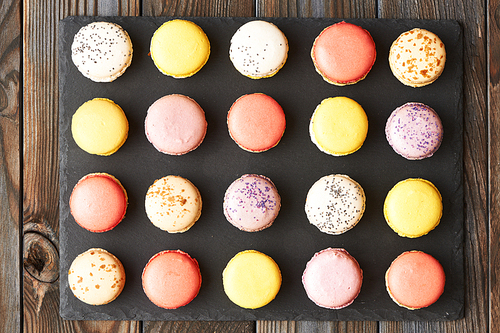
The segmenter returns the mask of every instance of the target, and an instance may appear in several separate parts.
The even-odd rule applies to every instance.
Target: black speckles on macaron
[[[365,209],[365,195],[361,186],[349,177],[345,175],[329,175],[321,178],[311,187],[307,195],[305,207],[306,214],[311,224],[315,225],[320,231],[330,234],[341,234],[353,228],[360,221]]]
[[[83,27],[75,34],[71,49],[73,63],[84,76],[96,82],[111,82],[124,73],[126,69],[131,63],[133,51],[131,40],[127,32],[120,26],[114,23],[106,22],[93,22]]]
[[[274,24],[264,21],[256,20],[247,23],[240,27],[232,37],[230,46],[229,55],[232,62],[236,69],[242,74],[255,79],[268,77],[272,76],[279,71],[286,61],[288,52],[288,44],[285,36]]]

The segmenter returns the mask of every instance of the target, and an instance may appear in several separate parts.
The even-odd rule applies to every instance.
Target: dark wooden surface
[[[500,332],[500,181],[500,0],[287,0],[196,0],[186,1],[134,0],[50,0],[41,2],[33,0],[2,0],[0,4],[0,235],[0,332],[7,332],[163,332],[367,332]],[[58,215],[58,137],[57,22],[68,15],[225,16],[328,17],[454,19],[459,21],[464,31],[464,136],[465,228],[466,306],[464,319],[451,322],[279,322],[269,321],[247,322],[94,322],[63,321],[59,316],[58,235],[59,226]]]

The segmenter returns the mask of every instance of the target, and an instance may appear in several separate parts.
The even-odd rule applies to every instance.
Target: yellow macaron
[[[282,279],[280,269],[274,260],[270,257],[262,253],[255,250],[247,250],[238,253],[230,260],[223,272],[223,285],[225,293],[232,302],[243,308],[254,309],[262,307],[272,301],[276,296],[281,286]]]
[[[331,97],[323,100],[316,108],[311,119],[309,129],[311,140],[320,150],[328,154],[336,156],[348,155],[358,150],[363,144],[366,138],[368,130],[368,121],[366,113],[360,105],[355,101],[346,97]]]
[[[210,43],[208,37],[200,27],[194,23],[187,20],[175,19],[167,22],[160,26],[155,32],[151,40],[150,50],[153,61],[156,66],[163,74],[177,78],[183,78],[192,76],[200,70],[207,62],[210,54]]]
[[[386,197],[383,209],[385,218],[389,226],[399,235],[403,237],[414,238],[425,235],[435,228],[441,221],[443,207],[441,194],[435,186],[428,180],[417,178],[410,178],[399,182],[390,190]]]
[[[73,115],[71,128],[73,137],[77,145],[87,153],[106,156],[115,153],[125,142],[128,136],[129,125],[125,114],[121,107],[110,100],[105,98],[96,98],[82,104]]]

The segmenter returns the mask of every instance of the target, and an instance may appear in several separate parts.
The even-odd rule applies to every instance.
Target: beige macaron
[[[68,272],[68,278],[69,286],[74,295],[83,302],[93,305],[101,305],[106,304],[114,300],[122,291],[125,284],[125,271],[121,262],[114,255],[103,249],[97,248],[92,248],[77,256],[72,263]]]
[[[200,193],[196,187],[188,180],[179,176],[169,175],[155,181],[149,188],[146,195],[145,206],[147,215],[151,222],[157,227],[170,233],[179,233],[184,232],[192,227],[201,215],[202,205],[202,201]]]
[[[424,29],[416,28],[409,31],[402,33],[393,43],[390,49],[389,56],[389,61],[390,67],[395,77],[404,84],[413,87],[421,87],[432,83],[440,76],[444,69],[446,60],[446,53],[444,44],[436,34]]]

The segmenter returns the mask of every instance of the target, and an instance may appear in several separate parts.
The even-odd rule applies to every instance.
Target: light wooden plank
[[[20,136],[19,115],[20,67],[20,31],[21,24],[20,1],[14,0],[0,2],[0,162],[0,238],[2,246],[0,248],[0,314],[0,332],[16,332],[20,330],[21,321],[20,316],[21,301],[20,296],[20,266],[19,251],[20,247],[19,234],[20,230],[19,223],[20,160],[19,145]]]
[[[384,322],[380,324],[380,332],[484,332],[488,332],[488,287],[487,283],[488,263],[488,241],[487,180],[488,175],[487,162],[487,131],[486,78],[486,56],[485,5],[486,1],[464,2],[460,0],[441,1],[427,0],[379,0],[379,18],[435,19],[455,19],[459,21],[464,31],[464,163],[465,217],[465,275],[466,296],[465,319],[453,322],[435,323],[398,323]]]

